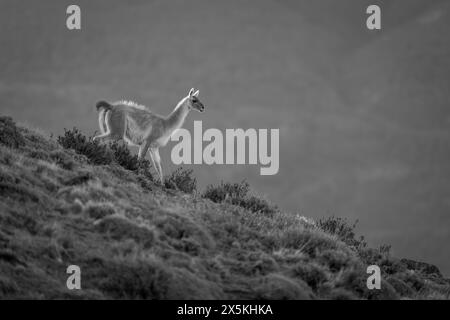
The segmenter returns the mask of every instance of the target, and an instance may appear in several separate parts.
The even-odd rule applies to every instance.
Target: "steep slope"
[[[325,298],[345,299],[448,298],[450,285],[433,266],[390,257],[385,249],[375,250],[366,248],[353,238],[337,233],[327,233],[312,221],[296,215],[279,212],[268,214],[250,211],[228,203],[217,204],[199,196],[166,189],[154,184],[149,177],[125,169],[118,164],[94,165],[91,159],[64,148],[41,133],[22,127],[17,127],[11,119],[1,117],[0,125],[0,298],[31,298],[35,299],[64,298],[102,299],[107,298],[156,299],[201,299],[233,298],[300,299]],[[382,290],[369,291],[366,287],[366,268],[367,264],[377,264],[383,269]],[[82,273],[82,291],[69,291],[66,287],[66,267],[74,264],[80,266]]]
[[[0,31],[0,82],[1,112],[58,134],[66,127],[76,126],[90,134],[99,128],[92,103],[100,99],[133,99],[146,104],[160,114],[167,113],[190,87],[198,86],[208,109],[203,115],[191,114],[186,127],[191,128],[192,120],[203,119],[205,128],[280,128],[280,173],[274,177],[260,176],[257,166],[194,166],[195,174],[201,184],[240,180],[244,175],[260,192],[270,195],[280,206],[316,218],[332,214],[360,220],[359,228],[371,244],[391,243],[396,254],[437,264],[446,275],[450,274],[450,259],[442,243],[449,243],[449,162],[450,135],[445,124],[448,83],[446,76],[448,51],[446,47],[448,15],[433,15],[432,8],[443,6],[447,0],[382,0],[384,30],[380,33],[369,33],[364,26],[366,0],[301,0],[213,1],[209,0],[177,1],[134,1],[130,3],[118,0],[78,1],[83,11],[83,31],[69,33],[64,24],[67,2],[56,0],[30,2],[0,1],[1,26]],[[161,154],[168,167],[170,146]],[[393,86],[385,81],[387,77],[397,79]]]

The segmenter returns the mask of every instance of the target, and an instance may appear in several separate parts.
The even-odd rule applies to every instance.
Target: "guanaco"
[[[165,146],[168,142],[171,136],[177,129],[181,128],[190,110],[194,109],[200,112],[204,112],[205,108],[203,104],[198,98],[199,90],[195,91],[193,87],[189,92],[187,96],[180,100],[172,112],[166,117],[158,115],[149,110],[146,106],[140,105],[134,102],[124,100],[111,103],[104,101],[100,101],[95,105],[99,114],[99,125],[101,134],[94,137],[93,140],[105,141],[110,140],[124,140],[128,145],[139,146],[138,159],[144,158],[149,150],[153,166],[159,175],[161,184],[164,184],[159,148]]]

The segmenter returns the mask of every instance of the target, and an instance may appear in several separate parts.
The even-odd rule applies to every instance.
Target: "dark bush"
[[[140,163],[137,173],[140,178],[143,178],[150,181],[155,181],[153,180],[153,176],[151,173],[151,166],[149,161],[147,160],[141,160]]]
[[[58,143],[62,146],[67,149],[73,149],[78,153],[84,155],[88,158],[90,163],[97,165],[104,165],[111,164],[114,160],[114,153],[109,149],[107,145],[101,145],[98,141],[93,141],[85,136],[77,129],[73,127],[73,130],[69,130],[65,129],[64,135],[57,138]]]
[[[14,121],[9,117],[0,117],[0,143],[1,143],[9,147],[16,148],[25,145],[25,139],[19,131]]]
[[[384,245],[380,245],[379,250],[381,254],[389,256],[390,254],[391,249],[391,245],[387,245],[383,244]]]
[[[238,205],[250,211],[260,213],[267,215],[271,215],[278,211],[278,208],[275,206],[270,204],[265,200],[254,196],[250,196],[252,197],[241,199],[238,204]]]
[[[245,180],[239,183],[227,183],[221,182],[220,186],[215,186],[209,185],[202,197],[212,200],[213,202],[220,203],[227,199],[229,199],[234,204],[238,205],[240,201],[244,199],[247,195],[249,191],[249,184]]]
[[[332,216],[324,219],[320,219],[317,224],[319,228],[326,232],[330,234],[335,235],[343,242],[352,247],[358,250],[367,246],[367,244],[363,236],[357,238],[355,233],[355,229],[358,222],[356,220],[353,224],[349,224],[346,219],[341,218]]]
[[[250,189],[249,184],[245,180],[239,183],[227,183],[221,182],[220,186],[215,186],[209,185],[203,195],[204,198],[208,198],[214,202],[219,203],[226,201],[244,208],[250,211],[257,213],[261,213],[270,215],[278,211],[277,207],[270,204],[265,200],[254,196],[247,196]]]
[[[151,173],[151,165],[149,160],[143,159],[138,159],[138,155],[133,155],[125,144],[114,141],[109,144],[109,146],[112,151],[114,155],[115,160],[119,165],[128,170],[132,171],[149,180],[153,182],[153,177]]]
[[[150,171],[151,166],[149,161],[144,159],[139,160],[137,155],[133,155],[125,144],[114,141],[107,144],[101,144],[97,141],[88,138],[75,128],[71,130],[65,130],[64,135],[57,138],[58,143],[66,149],[73,149],[78,153],[86,156],[91,164],[98,165],[107,165],[112,163],[116,163],[126,169],[134,172],[143,178],[153,181],[153,177]]]
[[[191,169],[178,168],[166,179],[165,184],[166,188],[175,189],[181,190],[186,193],[194,193],[197,189],[197,183],[196,178],[192,176],[193,170]]]
[[[138,170],[140,166],[140,162],[138,159],[137,155],[133,155],[125,144],[114,141],[109,144],[109,146],[112,151],[114,155],[114,157],[117,163],[124,168],[131,171],[136,171]]]

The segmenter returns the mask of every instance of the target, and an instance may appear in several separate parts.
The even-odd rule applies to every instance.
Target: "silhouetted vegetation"
[[[25,144],[25,140],[22,135],[17,128],[15,122],[10,117],[6,117],[2,116],[0,119],[0,143],[1,143],[9,147],[17,148]]]
[[[255,196],[251,196],[240,200],[237,204],[242,207],[248,210],[256,213],[260,213],[268,215],[272,215],[279,209],[275,206],[270,204],[267,200],[259,198],[260,197]]]
[[[110,149],[113,151],[115,161],[121,166],[128,170],[133,171],[137,171],[142,164],[138,159],[137,155],[134,155],[130,152],[128,147],[123,143],[115,141],[109,144]],[[147,160],[142,160],[147,162]],[[146,164],[149,165],[149,163]]]
[[[237,204],[237,201],[244,199],[247,195],[250,189],[248,182],[247,183],[245,180],[239,183],[227,183],[221,182],[219,186],[209,185],[203,195],[204,198],[207,198],[216,203],[221,203],[227,199],[236,202],[232,204]]]
[[[324,219],[320,219],[317,223],[318,227],[324,231],[331,234],[336,235],[340,240],[344,242],[348,245],[357,248],[355,249],[366,248],[367,244],[363,236],[356,237],[355,231],[358,221],[356,221],[352,224],[349,224],[346,219],[341,218],[332,216]]]
[[[89,159],[89,162],[95,165],[106,165],[111,164],[114,160],[114,153],[109,149],[107,145],[101,144],[97,141],[93,141],[81,133],[76,127],[71,130],[65,129],[64,135],[57,138],[58,143],[62,146],[67,149],[72,149],[76,151],[76,152],[85,156]]]
[[[153,177],[151,173],[151,165],[149,161],[145,159],[139,160],[137,156],[132,154],[127,146],[123,143],[115,141],[110,142],[107,144],[102,144],[87,137],[80,132],[76,127],[71,130],[66,129],[64,135],[57,138],[58,143],[66,149],[72,149],[78,153],[87,157],[90,163],[97,165],[106,165],[115,163],[128,170],[139,174],[144,177],[153,181]]]
[[[171,174],[167,179],[166,177],[165,184],[166,188],[175,189],[191,194],[197,191],[197,183],[196,178],[192,176],[193,170],[191,169],[178,168],[173,172]]]
[[[207,198],[216,203],[227,202],[244,208],[251,211],[266,214],[274,214],[278,209],[274,206],[270,204],[265,200],[255,196],[249,196],[250,187],[247,181],[245,180],[239,183],[225,183],[223,182],[218,186],[209,185],[203,195],[204,198]]]

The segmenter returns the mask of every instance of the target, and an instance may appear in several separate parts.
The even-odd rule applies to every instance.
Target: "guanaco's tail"
[[[97,102],[96,107],[97,111],[99,111],[99,116],[98,120],[99,122],[99,126],[102,134],[106,133],[108,130],[106,122],[106,116],[108,112],[112,110],[113,106],[109,103],[105,101],[101,101]]]
[[[105,109],[107,111],[111,110],[113,106],[109,103],[105,101],[99,101],[98,103],[97,101],[96,107],[97,111],[102,110],[100,109]]]

